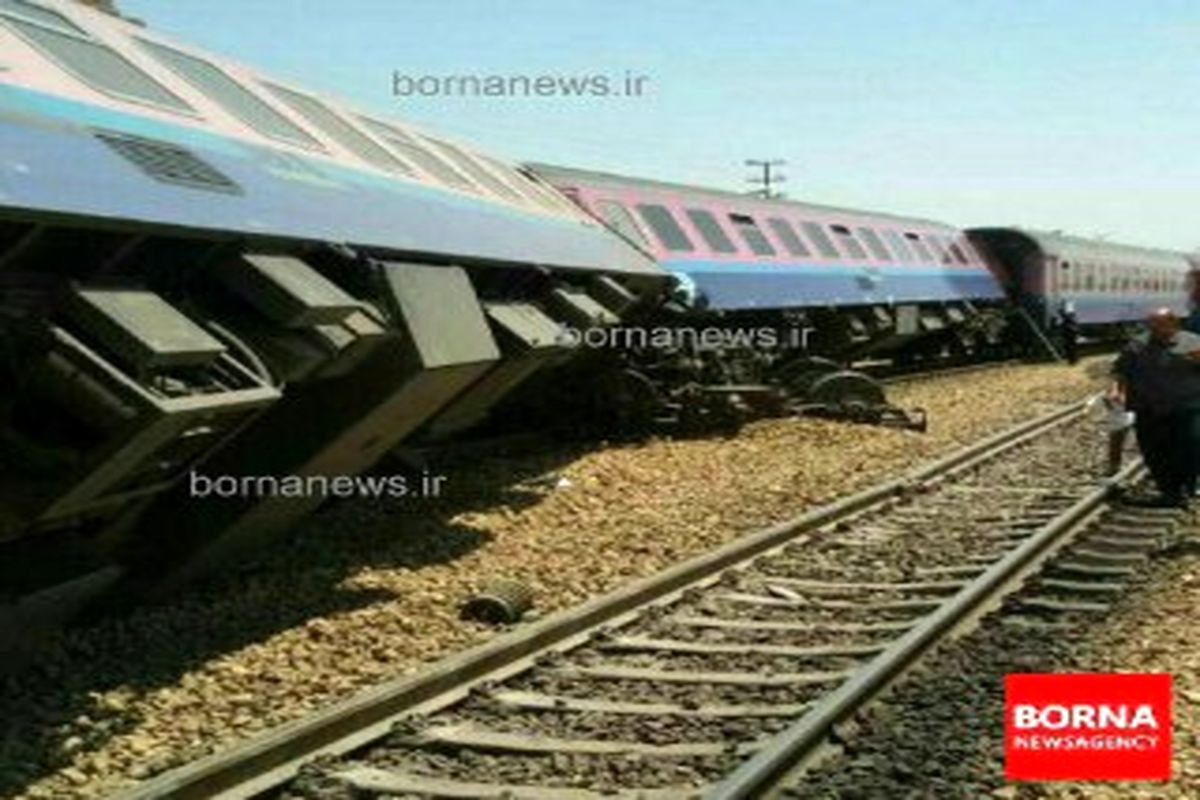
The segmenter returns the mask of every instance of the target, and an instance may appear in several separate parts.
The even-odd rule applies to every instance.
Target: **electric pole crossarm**
[[[761,170],[760,174],[747,177],[747,182],[762,187],[751,192],[764,198],[768,199],[782,196],[782,193],[774,191],[773,186],[786,181],[786,176],[779,173],[777,168],[786,165],[787,161],[780,159],[770,159],[766,160],[754,159],[747,159],[744,165]]]

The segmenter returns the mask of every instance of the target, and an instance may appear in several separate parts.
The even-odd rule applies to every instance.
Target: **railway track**
[[[1062,550],[1029,610],[1068,614],[1106,590],[1087,587],[1117,577],[1154,538],[1136,512],[1109,509],[1110,484],[1098,482],[1104,453],[1080,406],[1071,406],[990,438],[920,470],[744,539],[583,606],[525,626],[409,679],[404,679],[136,787],[120,798],[277,796],[315,798],[379,796],[494,797],[567,800],[619,796],[653,798],[762,797],[820,749],[832,732],[948,635],[961,631],[1002,602]],[[1072,545],[1072,538],[1102,522],[1108,530]],[[1134,462],[1118,478],[1129,480],[1141,467]]]
[[[931,379],[967,375],[1028,363],[1025,359],[1010,359],[985,361],[976,363],[944,365],[929,365],[913,368],[882,367],[877,370],[866,370],[885,386],[896,386]]]

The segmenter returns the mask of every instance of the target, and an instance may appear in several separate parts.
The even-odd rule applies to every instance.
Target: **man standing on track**
[[[1167,507],[1186,507],[1195,490],[1200,466],[1200,335],[1181,330],[1180,319],[1169,309],[1158,309],[1147,320],[1148,330],[1129,343],[1116,360],[1113,371],[1116,380],[1111,396],[1135,414],[1135,432],[1145,463],[1160,493],[1153,505]]]
[[[1074,308],[1074,304],[1068,301],[1064,301],[1059,310],[1058,314],[1057,325],[1064,356],[1070,365],[1078,364],[1079,356],[1079,330],[1078,319]]]

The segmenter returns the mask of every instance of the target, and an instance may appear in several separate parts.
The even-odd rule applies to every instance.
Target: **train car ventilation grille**
[[[97,132],[96,137],[147,175],[160,182],[197,189],[235,194],[242,194],[242,189],[235,181],[185,148],[171,143],[120,134]]]

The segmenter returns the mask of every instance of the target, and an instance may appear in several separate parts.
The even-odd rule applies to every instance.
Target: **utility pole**
[[[776,168],[786,165],[787,161],[780,159],[759,160],[755,159],[747,159],[744,165],[760,169],[762,174],[749,176],[746,181],[761,187],[750,192],[766,199],[783,197],[783,193],[774,191],[773,185],[786,181],[786,176],[779,173]]]

